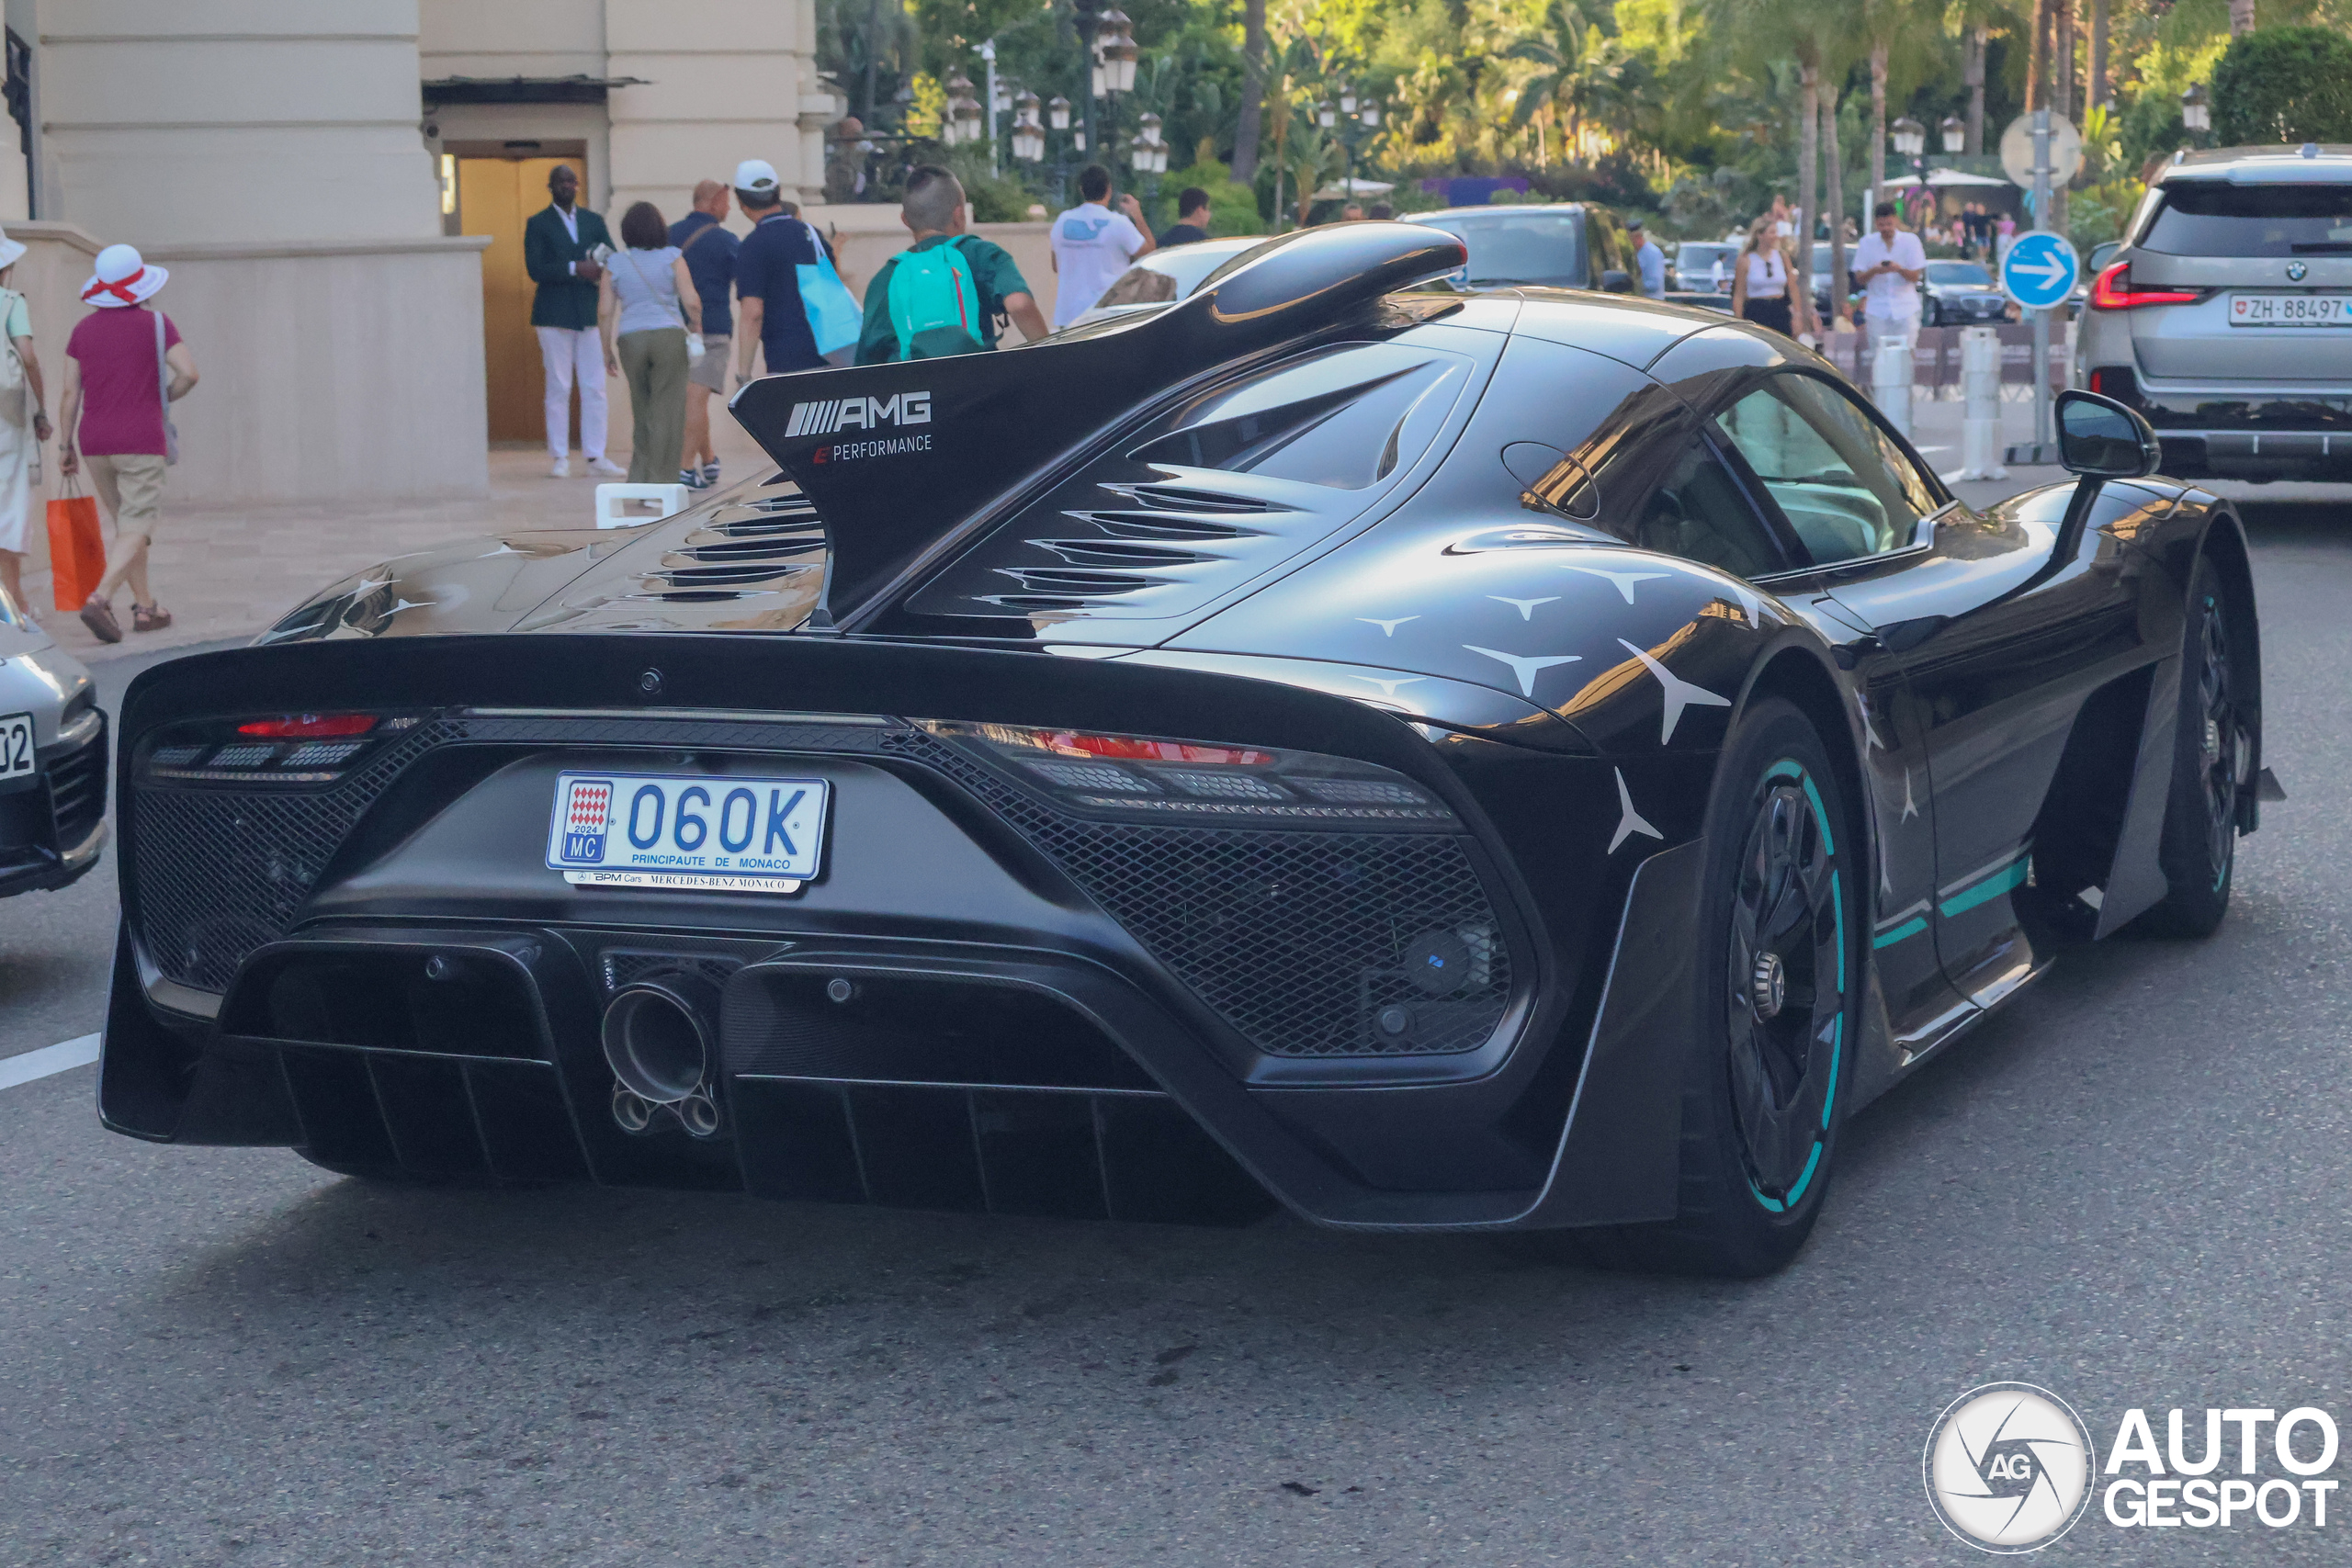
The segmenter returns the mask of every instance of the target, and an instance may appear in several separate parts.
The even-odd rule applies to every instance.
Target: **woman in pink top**
[[[123,637],[110,601],[127,580],[132,591],[134,630],[158,630],[171,625],[171,615],[153,601],[145,572],[150,542],[159,524],[165,469],[174,456],[166,406],[197,385],[198,374],[189,351],[168,318],[146,309],[144,304],[166,281],[165,269],[144,263],[132,246],[116,243],[100,252],[81,298],[96,308],[76,324],[69,340],[60,421],[62,441],[60,471],[71,477],[86,462],[98,500],[114,519],[116,531],[104,576],[80,609],[80,619],[101,642],[119,642]]]

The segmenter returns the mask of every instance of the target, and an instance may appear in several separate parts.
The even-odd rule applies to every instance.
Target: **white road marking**
[[[94,1033],[0,1060],[0,1089],[5,1089],[96,1062],[99,1055],[101,1035]]]

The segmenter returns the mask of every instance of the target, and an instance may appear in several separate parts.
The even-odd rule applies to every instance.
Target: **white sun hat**
[[[96,258],[94,273],[82,290],[81,299],[98,308],[119,308],[141,303],[163,287],[169,276],[164,267],[144,263],[138,251],[129,244],[117,243],[101,250]]]
[[[0,232],[0,270],[4,270],[27,254],[28,246],[6,237],[4,232]]]

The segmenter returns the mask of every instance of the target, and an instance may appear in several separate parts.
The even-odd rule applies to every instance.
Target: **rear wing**
[[[738,420],[801,488],[826,525],[830,552],[823,602],[810,626],[846,628],[880,605],[1001,515],[1039,473],[1055,469],[1159,394],[1221,366],[1311,334],[1372,307],[1385,294],[1463,266],[1467,253],[1458,238],[1421,224],[1378,222],[1325,226],[1272,241],[1227,261],[1182,302],[1149,315],[1124,318],[1018,350],[766,377],[742,387],[729,404]]]

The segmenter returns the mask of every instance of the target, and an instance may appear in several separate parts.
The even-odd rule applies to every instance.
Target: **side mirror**
[[[1600,287],[1601,291],[1621,294],[1629,294],[1634,291],[1632,279],[1629,274],[1622,270],[1611,269],[1601,272]]]
[[[2070,472],[2090,478],[2139,478],[2157,472],[2162,461],[2161,446],[2152,427],[2142,415],[2118,400],[2100,394],[2072,389],[2062,391],[2055,401],[2055,419],[2062,465]]]

